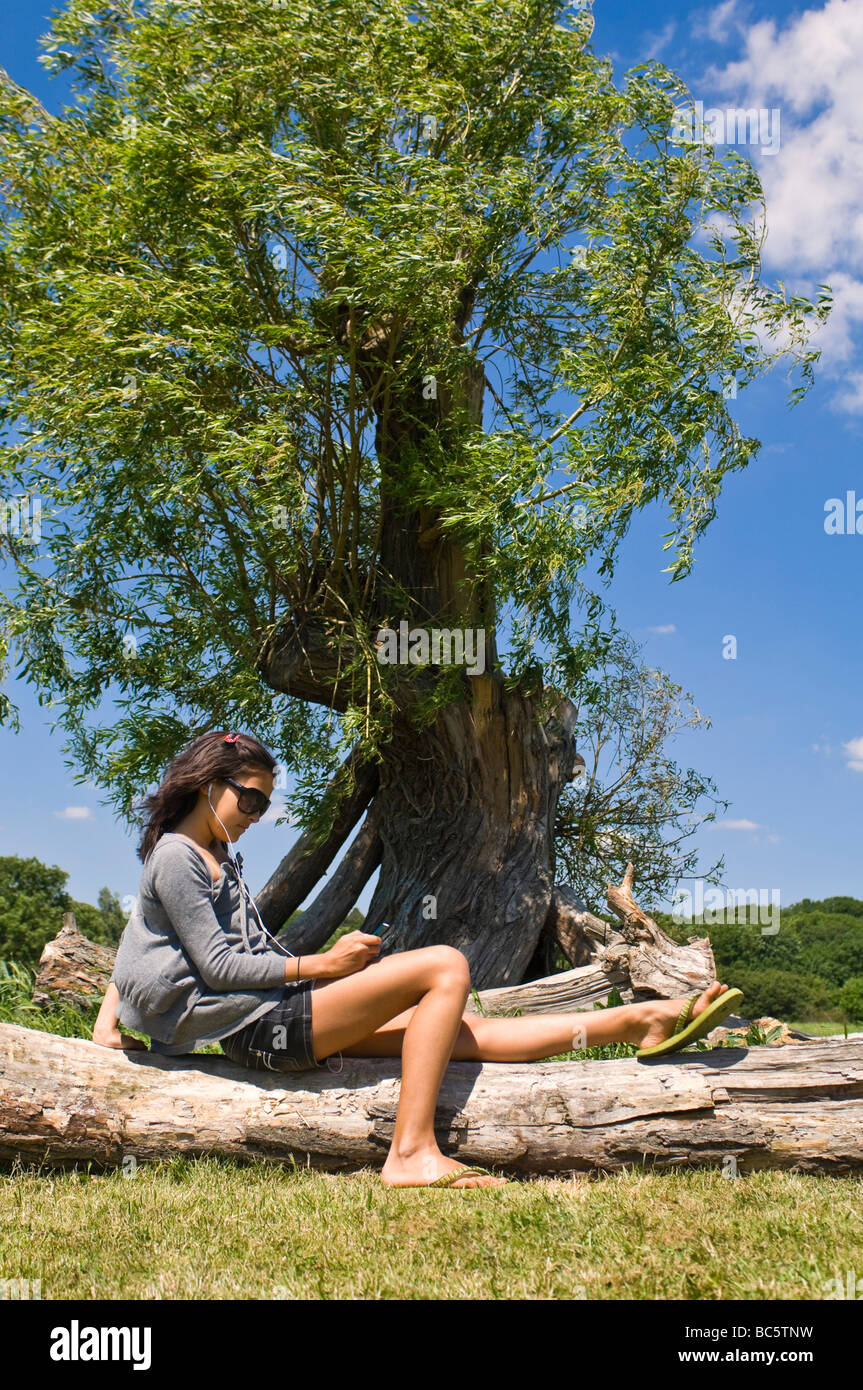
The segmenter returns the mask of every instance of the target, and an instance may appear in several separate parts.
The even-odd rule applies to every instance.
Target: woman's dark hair
[[[147,818],[138,852],[139,858],[144,861],[163,833],[170,830],[194,809],[201,787],[213,780],[231,777],[241,781],[243,772],[261,770],[276,775],[277,763],[268,750],[254,737],[239,732],[233,742],[225,742],[227,730],[204,733],[172,760],[158,789],[144,798],[138,809],[146,812]]]

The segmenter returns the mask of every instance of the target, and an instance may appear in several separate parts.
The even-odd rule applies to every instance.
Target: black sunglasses
[[[222,779],[239,793],[237,800],[238,808],[243,814],[252,815],[259,814],[263,816],[271,805],[270,799],[265,796],[263,792],[256,788],[246,787],[229,777]]]

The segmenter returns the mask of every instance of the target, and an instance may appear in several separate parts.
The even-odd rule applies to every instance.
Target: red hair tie
[[[225,735],[224,742],[229,743],[235,743],[238,738],[238,734],[236,733]]]

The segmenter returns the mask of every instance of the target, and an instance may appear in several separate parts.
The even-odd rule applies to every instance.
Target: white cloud
[[[863,11],[856,0],[828,0],[823,8],[806,10],[792,19],[780,34],[773,19],[763,20],[742,31],[747,53],[742,59],[728,64],[718,75],[727,90],[745,90],[766,99],[769,95],[782,95],[791,108],[801,114],[809,112],[819,103],[834,104],[840,111],[857,108],[853,82],[859,79],[860,42],[863,37]]]
[[[713,823],[716,828],[743,831],[755,831],[763,828],[759,824],[747,819],[724,820]]]
[[[645,37],[648,46],[645,51],[645,61],[656,58],[668,45],[674,36],[677,26],[675,20],[670,20],[659,33],[649,33]]]
[[[843,744],[843,749],[848,759],[847,766],[852,770],[858,772],[863,772],[863,735],[849,741]]]
[[[820,330],[817,340],[823,356],[820,361],[823,366],[837,367],[856,359],[855,331],[863,326],[863,279],[857,279],[842,269],[831,273],[830,284],[834,298],[831,316]]]
[[[56,817],[69,820],[96,820],[90,808],[85,806],[69,806],[61,811],[56,811],[53,813]]]
[[[668,635],[676,632],[676,626],[673,624],[664,624],[666,625],[661,625],[649,627],[648,631],[653,634],[660,635]]]
[[[603,833],[598,834],[596,841],[602,853],[610,857],[620,853],[621,849],[628,850],[629,846],[635,846],[638,842],[638,838],[634,832],[619,830],[613,834]]]
[[[845,378],[845,388],[834,397],[833,404],[836,409],[850,413],[857,414],[863,413],[863,371],[855,371],[847,374]]]
[[[819,282],[832,285],[835,305],[827,325],[812,338],[812,345],[823,348],[822,371],[836,376],[840,366],[859,361],[863,337],[863,141],[858,137],[863,121],[863,7],[858,0],[827,0],[827,4],[792,16],[781,30],[774,20],[762,20],[747,27],[740,23],[738,7],[722,5],[713,13],[712,37],[720,42],[734,26],[741,37],[742,57],[705,73],[705,105],[712,105],[711,92],[723,92],[734,107],[780,110],[781,144],[778,153],[765,155],[756,144],[743,149],[758,167],[765,193],[768,229],[763,259],[789,277],[789,289],[815,297]],[[851,413],[863,413],[863,373],[853,369],[843,371],[843,388],[832,401],[836,408]]]
[[[729,41],[732,31],[736,31],[743,27],[739,0],[726,0],[717,5],[705,16],[702,11],[696,11],[692,18],[692,32],[697,37],[706,37],[717,43],[725,43]]]

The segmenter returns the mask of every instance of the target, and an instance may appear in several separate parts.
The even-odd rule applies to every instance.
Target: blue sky
[[[863,799],[863,642],[858,621],[863,535],[825,533],[825,503],[855,491],[863,504],[863,332],[863,145],[859,141],[863,103],[863,7],[858,0],[836,0],[806,8],[776,1],[685,7],[663,3],[614,5],[596,0],[593,48],[613,59],[617,80],[630,65],[656,56],[676,71],[706,108],[758,107],[781,116],[780,148],[747,147],[764,180],[768,212],[765,276],[813,297],[820,282],[832,284],[837,307],[820,341],[824,354],[813,391],[792,412],[781,368],[731,403],[744,431],[763,441],[759,460],[726,481],[716,519],[698,548],[691,577],[670,586],[661,539],[668,527],[659,508],[638,517],[623,548],[610,598],[621,626],[645,643],[644,659],[667,670],[712,720],[712,728],[682,736],[673,747],[676,760],[711,776],[730,806],[723,821],[700,832],[705,865],[724,852],[728,887],[779,890],[782,904],[839,893],[862,897],[861,806]],[[74,785],[62,751],[62,729],[51,734],[49,712],[39,707],[33,688],[12,678],[8,689],[21,714],[21,732],[0,729],[4,793],[0,813],[0,853],[35,857],[68,870],[71,895],[94,903],[103,884],[129,901],[138,890],[136,836],[101,803],[99,789]],[[4,18],[1,64],[54,109],[63,102],[60,84],[48,82],[36,59],[49,8],[22,0]],[[241,840],[249,885],[257,892],[294,838],[294,830],[263,823]],[[723,639],[737,637],[737,659],[723,659]]]

